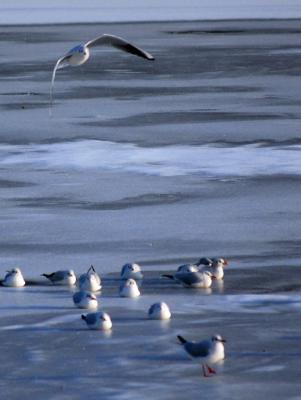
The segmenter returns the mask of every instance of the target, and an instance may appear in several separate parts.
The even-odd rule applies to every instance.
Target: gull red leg
[[[210,366],[206,365],[207,369],[209,374],[216,374],[216,371],[212,368]]]

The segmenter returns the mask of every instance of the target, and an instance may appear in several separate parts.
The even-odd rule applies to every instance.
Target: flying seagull
[[[69,65],[74,66],[78,66],[83,64],[89,59],[90,55],[90,48],[95,46],[104,45],[112,46],[119,49],[124,51],[149,60],[154,60],[154,57],[149,53],[143,50],[128,42],[124,39],[117,36],[112,35],[108,34],[101,35],[101,36],[91,40],[84,44],[80,44],[74,47],[67,53],[62,57],[58,59],[53,70],[51,83],[50,94],[50,104],[52,104],[53,90],[54,82],[57,70],[65,67]]]

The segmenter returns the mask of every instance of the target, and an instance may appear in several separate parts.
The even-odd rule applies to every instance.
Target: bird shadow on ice
[[[40,310],[49,310],[53,311],[55,310],[62,311],[66,311],[75,310],[75,308],[70,306],[71,307],[51,306],[44,305],[38,306],[39,305],[26,306],[22,306],[15,305],[11,306],[0,306],[0,310],[24,310],[35,310],[33,311]]]

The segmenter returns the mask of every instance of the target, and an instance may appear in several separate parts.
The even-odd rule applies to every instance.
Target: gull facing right
[[[124,264],[121,270],[121,274],[120,275],[121,279],[129,279],[131,278],[136,280],[140,280],[144,277],[143,276],[140,265],[136,263],[128,263]]]
[[[209,270],[215,278],[217,280],[223,280],[224,276],[224,267],[228,265],[228,261],[226,259],[222,258],[217,258],[219,259],[214,258],[213,260],[212,258],[212,264],[208,267],[204,267]]]
[[[171,313],[168,305],[164,302],[157,302],[159,303],[155,303],[149,308],[148,312],[148,316],[150,319],[163,320],[167,320],[171,318]]]
[[[212,279],[214,278],[211,272],[207,271],[201,272],[196,272],[192,271],[194,272],[177,272],[174,274],[163,274],[160,276],[168,278],[180,283],[185,287],[192,288],[210,288],[212,284]]]
[[[202,368],[204,377],[208,377],[217,372],[208,364],[214,364],[224,359],[225,358],[224,343],[227,341],[219,335],[215,335],[210,339],[205,340],[197,342],[188,341],[181,336],[178,335],[177,337],[187,353],[193,358],[200,359],[202,364]]]
[[[74,293],[73,298],[74,305],[79,308],[88,309],[97,309],[98,305],[97,297],[93,294],[89,292],[84,291],[81,291]]]
[[[192,264],[185,264],[181,265],[177,268],[177,272],[198,272],[201,265],[210,266],[211,266],[212,262],[212,260],[208,258],[204,257],[202,258],[201,258],[196,262]]]
[[[101,311],[99,312],[89,313],[85,315],[81,315],[81,317],[86,323],[89,329],[98,330],[108,330],[112,328],[112,322],[110,316],[106,313]]]
[[[42,276],[43,276],[50,280],[53,284],[58,285],[74,285],[76,282],[76,276],[73,270],[59,270],[49,274],[43,273]]]

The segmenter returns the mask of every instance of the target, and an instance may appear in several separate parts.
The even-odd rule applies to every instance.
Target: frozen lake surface
[[[1,30],[0,104],[1,114],[0,146],[1,230],[0,234],[1,278],[10,267],[20,266],[29,283],[23,290],[1,288],[0,344],[2,357],[0,385],[4,398],[17,399],[25,393],[33,399],[77,399],[84,398],[137,399],[146,398],[179,399],[185,395],[189,397],[247,399],[255,398],[297,399],[300,392],[300,268],[301,257],[300,200],[300,104],[301,20],[225,21],[79,25],[7,26]],[[72,305],[72,290],[45,285],[41,273],[72,267],[78,275],[92,264],[104,278],[104,289],[99,298],[101,307],[112,315],[113,329],[111,335],[88,331],[80,319],[81,312]],[[57,59],[76,44],[97,36],[104,32],[123,36],[155,55],[157,61],[150,63],[109,48],[96,52],[83,67],[58,70],[54,91],[55,100],[49,117],[49,93],[52,70]],[[223,284],[214,283],[211,290],[187,290],[159,276],[164,271],[175,270],[178,265],[195,261],[202,256],[225,256],[230,262]],[[226,359],[215,378],[202,379],[200,366],[190,360],[176,342],[177,333],[192,340],[200,340],[218,332],[227,338]],[[118,272],[124,262],[139,262],[146,273],[139,300],[118,298]],[[158,300],[167,301],[174,316],[168,324],[146,320],[148,306]]]

